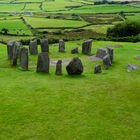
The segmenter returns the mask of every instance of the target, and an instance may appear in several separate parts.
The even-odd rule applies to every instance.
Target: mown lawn
[[[123,48],[115,48],[115,58],[113,66],[108,70],[103,70],[102,74],[93,75],[93,66],[100,62],[93,62],[88,58],[80,53],[77,55],[70,54],[70,49],[76,46],[81,46],[81,42],[66,42],[66,53],[59,53],[57,45],[52,45],[50,49],[50,58],[54,60],[60,59],[64,59],[68,60],[75,56],[79,56],[83,62],[84,68],[84,72],[82,76],[76,76],[72,77],[67,75],[64,65],[63,67],[63,76],[54,76],[55,67],[51,65],[50,74],[39,74],[35,72],[37,56],[30,56],[30,63],[29,67],[30,71],[25,72],[21,71],[17,68],[11,68],[7,59],[6,48],[4,45],[0,45],[0,115],[0,139],[5,140],[23,140],[27,139],[34,140],[51,140],[49,139],[64,140],[66,139],[71,140],[75,139],[78,140],[87,140],[91,139],[102,140],[139,140],[140,136],[140,75],[140,71],[136,71],[131,73],[127,73],[126,67],[129,62],[140,66],[140,62],[134,58],[136,55],[140,54],[140,52],[136,50],[140,45],[139,43],[118,43],[97,41],[93,41],[93,53],[95,53],[97,48],[105,46],[109,44],[122,44]]]

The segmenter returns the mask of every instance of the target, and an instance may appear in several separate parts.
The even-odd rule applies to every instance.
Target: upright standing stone
[[[17,66],[18,53],[18,49],[16,48],[19,46],[15,45],[13,47],[13,54],[11,62],[12,67],[13,66]]]
[[[17,50],[18,58],[20,57],[20,51],[22,47],[23,47],[21,42],[17,42],[17,40],[14,45],[17,46]]]
[[[62,75],[62,60],[58,60],[57,64],[56,65],[56,69],[55,74],[58,75]]]
[[[111,65],[110,55],[108,53],[105,57],[104,55],[103,62],[105,69],[108,69]]]
[[[44,52],[49,52],[49,44],[47,39],[42,39],[40,40],[41,44],[41,51]]]
[[[31,55],[35,55],[39,53],[38,52],[37,40],[32,40],[34,41],[30,41],[29,46],[29,51]]]
[[[86,40],[88,41],[84,41],[82,45],[82,53],[85,54],[91,54],[92,40]]]
[[[76,57],[74,58],[73,58],[71,62],[67,65],[66,69],[69,75],[78,75],[82,74],[83,70],[83,65],[80,59]]]
[[[106,56],[108,53],[108,52],[106,48],[99,48],[96,53],[96,57],[103,59],[105,55]]]
[[[43,52],[38,55],[37,66],[37,72],[40,72],[49,73],[49,69],[50,61],[49,56],[47,52]]]
[[[7,50],[8,58],[10,61],[13,57],[13,49],[15,41],[13,39],[12,41],[8,41],[7,46]]]
[[[114,51],[112,47],[107,47],[108,53],[110,56],[111,64],[113,62],[114,56]]]
[[[102,72],[101,65],[95,65],[94,70],[94,72],[95,74],[100,73]]]
[[[21,47],[20,54],[20,67],[24,70],[28,70],[28,49],[24,47],[22,49]]]
[[[64,40],[59,40],[59,52],[65,52],[65,44]]]

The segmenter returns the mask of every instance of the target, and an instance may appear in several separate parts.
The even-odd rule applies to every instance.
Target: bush
[[[135,22],[125,21],[127,22],[120,23],[111,28],[108,28],[107,33],[107,37],[122,37],[135,36],[139,34],[140,34],[140,22]]]

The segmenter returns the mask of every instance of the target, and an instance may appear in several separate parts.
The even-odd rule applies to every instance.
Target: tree
[[[9,31],[8,29],[4,28],[1,30],[4,35],[7,35]]]

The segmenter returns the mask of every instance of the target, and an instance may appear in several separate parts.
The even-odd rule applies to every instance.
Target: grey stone
[[[47,39],[42,39],[40,40],[41,44],[41,51],[44,52],[49,52],[49,44]]]
[[[13,56],[13,52],[14,46],[18,46],[16,47],[17,49],[17,54],[19,58],[20,49],[22,48],[22,44],[19,42],[12,40],[8,42],[7,45],[7,49],[8,59],[11,60],[12,60]]]
[[[127,69],[128,73],[129,72],[136,70],[139,70],[139,67],[133,64],[128,64]]]
[[[71,51],[71,55],[72,54],[78,53],[78,47],[75,47],[77,48],[73,48]]]
[[[106,56],[108,53],[108,52],[106,48],[99,48],[96,53],[96,57],[103,59],[105,55]]]
[[[24,70],[28,70],[28,49],[24,47],[22,49],[21,47],[20,54],[20,67]]]
[[[29,51],[31,55],[35,55],[38,54],[38,49],[37,40],[32,40],[34,41],[30,41],[29,46]]]
[[[62,75],[62,60],[58,60],[56,64],[56,69],[55,74],[58,75]]]
[[[105,57],[104,55],[103,62],[103,64],[106,70],[107,69],[111,66],[111,64],[110,55],[108,53]]]
[[[82,74],[83,70],[83,65],[80,59],[76,57],[75,58],[74,57],[66,67],[66,69],[69,75],[78,75]]]
[[[114,56],[114,49],[111,47],[107,47],[108,53],[110,56],[111,64],[113,62]]]
[[[65,52],[65,44],[64,40],[59,40],[59,52]]]
[[[94,70],[94,72],[95,74],[100,73],[102,72],[101,65],[95,65]]]
[[[8,58],[10,61],[13,57],[13,49],[15,41],[11,40],[13,41],[9,41],[7,44],[7,50]]]
[[[92,40],[86,40],[88,41],[84,41],[82,44],[82,53],[85,54],[89,54],[87,55],[91,54],[92,42]]]
[[[19,46],[14,45],[13,48],[13,55],[11,61],[11,65],[13,66],[17,66],[18,53],[18,49],[16,48]]]
[[[38,55],[37,66],[37,72],[40,72],[49,73],[49,71],[50,61],[49,56],[47,52],[43,52]]]

